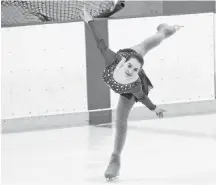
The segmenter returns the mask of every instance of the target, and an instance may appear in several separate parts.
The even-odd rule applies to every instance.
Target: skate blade
[[[108,181],[112,181],[117,179],[119,175],[118,173],[116,176],[110,175],[105,175],[106,180]]]
[[[111,182],[109,181],[113,181],[119,178],[118,177],[118,176],[114,177],[106,177],[106,181]]]

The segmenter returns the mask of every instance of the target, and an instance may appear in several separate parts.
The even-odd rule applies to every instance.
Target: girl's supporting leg
[[[132,96],[132,98],[130,100],[123,96],[120,96],[119,101],[117,106],[116,115],[116,130],[115,137],[113,154],[118,155],[120,155],[124,146],[126,138],[127,132],[127,120],[133,106],[134,106],[135,100],[134,96]]]
[[[132,95],[132,97],[129,101],[126,97],[120,96],[119,102],[117,108],[117,110],[116,115],[117,113],[116,122],[116,131],[115,136],[114,147],[110,161],[110,162],[105,172],[105,177],[109,179],[111,179],[119,175],[120,165],[120,156],[122,151],[125,144],[127,133],[127,120],[130,112],[135,102],[135,99]]]

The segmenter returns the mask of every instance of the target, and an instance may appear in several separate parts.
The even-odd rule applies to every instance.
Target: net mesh
[[[2,16],[1,23],[2,27],[11,26],[17,26],[24,25],[41,23],[46,22],[67,22],[80,19],[79,15],[85,5],[88,12],[95,17],[105,17],[109,16],[118,11],[124,7],[124,1],[84,1],[74,0],[60,1],[62,0],[56,1],[50,1],[46,0],[42,1],[17,1],[1,0],[1,11],[2,9],[1,18]]]

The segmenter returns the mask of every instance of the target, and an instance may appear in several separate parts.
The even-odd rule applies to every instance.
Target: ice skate
[[[120,164],[120,156],[113,154],[111,157],[110,163],[109,164],[105,172],[105,177],[107,181],[108,181],[112,180],[117,179],[115,178],[119,176]]]

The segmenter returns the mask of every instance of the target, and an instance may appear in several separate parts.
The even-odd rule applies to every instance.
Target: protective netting
[[[5,1],[1,0],[1,11],[2,9],[1,18],[1,23],[2,27],[11,26],[15,26],[35,24],[39,23],[48,22],[67,22],[81,19],[80,18],[79,13],[81,12],[84,6],[85,6],[88,12],[95,17],[107,17],[118,11],[124,7],[124,1],[82,1],[72,0],[60,1],[62,0],[56,1],[50,1],[46,0],[40,1],[32,1],[34,0],[26,1],[19,1],[21,0],[16,1],[6,0]]]

